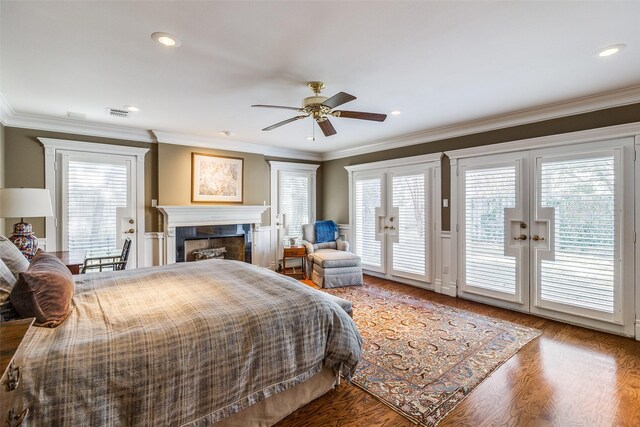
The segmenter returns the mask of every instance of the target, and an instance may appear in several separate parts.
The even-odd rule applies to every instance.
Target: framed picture
[[[192,202],[215,202],[242,203],[243,199],[243,159],[198,153],[192,153]]]

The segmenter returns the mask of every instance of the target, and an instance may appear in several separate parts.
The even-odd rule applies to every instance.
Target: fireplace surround
[[[172,206],[157,206],[164,218],[165,263],[169,264],[184,261],[184,239],[208,239],[222,237],[243,236],[245,240],[245,262],[251,262],[256,259],[252,254],[252,248],[255,240],[253,235],[256,227],[260,225],[263,214],[270,206],[239,205],[194,205]]]

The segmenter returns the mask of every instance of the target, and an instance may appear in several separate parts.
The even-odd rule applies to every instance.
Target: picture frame
[[[201,153],[192,152],[192,202],[231,203],[243,203],[243,158],[230,157]]]

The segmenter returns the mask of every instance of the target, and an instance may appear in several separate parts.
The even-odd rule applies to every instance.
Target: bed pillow
[[[13,275],[17,278],[18,274],[27,270],[29,262],[16,246],[7,238],[3,235],[0,234],[0,258],[9,269]]]
[[[23,318],[36,317],[35,326],[56,327],[68,317],[73,307],[71,303],[74,293],[74,284],[72,276],[67,267],[55,256],[39,250],[26,272],[20,273],[19,277],[10,294],[10,301],[15,310]]]
[[[0,304],[7,300],[12,288],[16,281],[16,279],[4,262],[0,258]]]

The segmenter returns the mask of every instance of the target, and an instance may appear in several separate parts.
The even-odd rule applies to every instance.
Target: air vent
[[[126,118],[129,116],[129,111],[120,109],[112,108],[107,108],[106,110],[108,114],[115,117]]]

